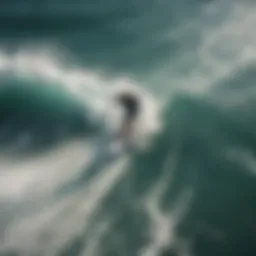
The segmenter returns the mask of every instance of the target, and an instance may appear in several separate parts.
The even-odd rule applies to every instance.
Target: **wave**
[[[201,43],[197,52],[198,62],[196,68],[193,58],[185,51],[177,63],[176,76],[167,78],[168,93],[174,84],[190,90],[166,95],[160,111],[162,121],[158,130],[159,121],[153,120],[149,111],[147,120],[139,125],[151,134],[155,132],[148,150],[142,150],[131,155],[127,161],[119,161],[99,174],[92,177],[87,185],[80,190],[72,191],[66,197],[56,200],[52,194],[62,183],[79,176],[81,170],[88,164],[92,151],[88,143],[79,138],[73,144],[69,143],[43,155],[20,162],[5,163],[5,158],[1,159],[0,196],[1,196],[0,243],[3,252],[31,255],[41,254],[70,255],[139,255],[143,256],[170,255],[255,255],[255,218],[256,212],[255,195],[255,159],[256,145],[254,107],[255,109],[254,62],[255,56],[253,26],[255,8],[245,6],[237,2],[230,7],[231,1],[219,2],[213,1],[203,15],[210,15],[209,24],[220,13],[219,27],[207,25],[203,30]],[[68,90],[68,95],[60,97],[59,93],[53,97],[55,101],[63,99],[63,108],[67,107],[78,120],[82,120],[82,115],[73,113],[73,109],[86,109],[84,102],[88,104],[89,112],[102,113],[106,107],[103,103],[120,83],[131,89],[135,82],[122,79],[106,78],[98,73],[63,64],[51,64],[52,58],[47,57],[46,65],[32,65],[30,61],[23,63],[31,55],[26,53],[19,67],[18,83],[34,74],[40,81],[39,92],[44,85],[49,91],[48,84],[61,84],[61,90]],[[202,28],[198,21],[187,24],[180,32],[185,39]],[[3,59],[8,60],[2,66],[5,73],[7,65],[11,69],[17,69],[17,55],[11,57],[7,54]],[[166,65],[162,74],[170,71],[170,66]],[[191,73],[187,73],[187,66],[195,67]],[[232,46],[226,48],[227,42],[235,42]],[[62,116],[62,112],[56,109],[56,116]],[[91,119],[83,128],[94,123]],[[156,86],[165,87],[161,82]],[[151,78],[150,73],[145,79]]]
[[[102,130],[103,120],[112,125],[120,119],[115,114],[119,106],[111,104],[111,95],[122,88],[138,88],[135,83],[126,78],[120,78],[112,79],[98,75],[85,69],[65,66],[64,64],[60,65],[59,61],[49,57],[49,55],[36,52],[21,51],[21,52],[12,56],[1,54],[0,58],[1,85],[0,89],[1,105],[0,107],[2,112],[0,123],[1,146],[12,145],[11,149],[15,144],[16,150],[24,151],[27,146],[35,151],[36,145],[40,147],[49,144],[53,144],[61,139],[67,139],[68,137],[87,136],[95,136]],[[153,117],[157,117],[156,107],[144,92],[146,101],[143,115],[144,130],[141,126],[137,130],[142,134],[146,134],[154,131],[157,124]]]

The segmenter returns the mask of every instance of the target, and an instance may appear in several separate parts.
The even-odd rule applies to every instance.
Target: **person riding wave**
[[[140,101],[138,97],[133,93],[129,92],[123,92],[116,96],[116,100],[122,107],[124,111],[124,118],[119,131],[117,137],[122,140],[129,141],[131,138],[134,131],[134,124],[140,110]]]

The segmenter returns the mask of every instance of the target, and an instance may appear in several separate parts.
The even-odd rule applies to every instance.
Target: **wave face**
[[[53,256],[181,256],[185,255],[206,256],[235,256],[256,255],[256,202],[255,198],[256,188],[256,128],[255,108],[256,88],[256,39],[255,35],[256,7],[253,1],[226,0],[218,1],[114,1],[62,1],[54,0],[42,2],[13,0],[2,3],[0,10],[0,255]],[[110,99],[119,89],[137,90],[144,101],[144,108],[136,123],[135,151],[90,174],[90,178],[81,186],[74,186],[66,193],[57,193],[62,186],[78,180],[81,174],[85,174],[91,159],[95,159],[94,143],[102,143],[101,138],[109,128],[112,133],[120,125],[121,115],[118,106],[112,104]]]

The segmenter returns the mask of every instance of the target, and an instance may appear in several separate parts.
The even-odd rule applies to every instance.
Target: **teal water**
[[[190,255],[201,256],[230,255],[235,256],[254,255],[256,251],[256,182],[255,178],[256,120],[254,115],[256,90],[255,46],[256,39],[254,30],[256,7],[253,1],[152,1],[58,1],[13,1],[1,3],[0,14],[0,204],[0,255],[63,256],[103,255],[110,256],[177,256]],[[93,154],[91,144],[103,131],[103,117],[108,109],[101,105],[113,85],[123,84],[128,82],[133,86],[150,91],[161,108],[160,131],[151,137],[151,146],[144,150],[138,150],[125,159],[121,159],[97,173],[81,188],[76,188],[60,197],[55,197],[56,190],[67,182],[74,180],[87,165],[89,157]],[[143,123],[142,130],[150,127],[155,117],[150,109],[152,116]]]

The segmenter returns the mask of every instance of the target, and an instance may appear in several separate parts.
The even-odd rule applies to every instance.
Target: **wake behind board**
[[[93,156],[90,162],[83,169],[80,175],[74,180],[68,183],[61,187],[57,194],[62,195],[69,193],[73,191],[81,188],[81,186],[85,186],[91,179],[99,174],[99,173],[122,157],[126,156],[134,150],[132,146],[125,142],[120,140],[109,137],[99,141],[96,145],[95,149],[93,151]]]

